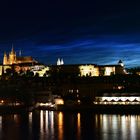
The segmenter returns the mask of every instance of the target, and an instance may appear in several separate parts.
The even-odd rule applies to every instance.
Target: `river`
[[[95,139],[100,140],[136,140],[140,139],[140,115],[130,115],[108,114],[95,114],[92,112],[62,112],[56,111],[36,110],[38,111],[30,112],[24,112],[20,114],[8,114],[0,115],[0,140],[91,140]]]

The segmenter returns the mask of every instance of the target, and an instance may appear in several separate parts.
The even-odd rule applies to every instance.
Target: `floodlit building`
[[[97,76],[109,76],[117,74],[127,74],[125,70],[123,62],[120,60],[119,60],[118,64],[114,65],[103,65],[87,64],[79,65],[80,74],[81,78],[83,76],[90,76],[88,77]]]
[[[108,76],[118,74],[127,74],[124,68],[124,65],[122,61],[120,59],[118,63],[119,64],[111,65],[106,65],[88,64],[82,64],[68,65],[64,65],[64,61],[62,58],[58,58],[56,67],[55,65],[46,67],[45,65],[39,63],[34,59],[30,56],[21,56],[21,52],[20,50],[18,57],[14,50],[13,45],[11,51],[7,56],[6,52],[4,53],[3,62],[3,67],[5,72],[5,68],[14,67],[15,71],[17,72],[31,70],[34,74],[38,73],[40,77],[47,73],[45,72],[51,70],[57,72],[61,72],[61,74],[68,75],[70,75],[83,77],[104,76]]]
[[[124,65],[122,65],[122,60],[120,65],[120,63],[113,65],[105,65],[89,64],[77,64],[69,65],[71,64],[67,65],[62,65],[60,62],[62,61],[59,59],[58,58],[57,65],[54,65],[50,66],[50,70],[52,70],[52,71],[57,73],[58,74],[64,75],[67,76],[75,76],[84,77],[105,76],[109,76],[119,74],[127,74],[125,70]]]
[[[89,77],[95,76],[99,76],[99,67],[96,65],[88,64],[90,65],[81,65],[79,66],[80,74],[81,78],[83,76],[91,76]]]
[[[21,52],[20,50],[18,57],[15,51],[14,50],[13,45],[11,51],[9,54],[6,54],[6,52],[4,52],[3,62],[3,66],[4,72],[5,73],[7,68],[13,69],[13,67],[15,71],[18,72],[22,71],[25,72],[28,70],[36,69],[36,66],[38,69],[38,66],[40,71],[41,68],[39,67],[43,66],[41,65],[34,59],[30,56],[21,56]]]
[[[32,65],[32,70],[31,70],[34,74],[35,76],[38,72],[38,76],[41,77],[46,76],[46,77],[50,76],[46,73],[48,72],[50,68],[47,66],[42,65],[40,66],[37,65],[33,67]]]
[[[7,52],[4,52],[3,63],[3,65],[10,65],[15,64],[30,63],[37,63],[36,59],[35,61],[31,56],[21,56],[21,51],[18,57],[16,54],[16,52],[15,52],[13,47],[12,47],[11,51],[8,56],[6,53]]]

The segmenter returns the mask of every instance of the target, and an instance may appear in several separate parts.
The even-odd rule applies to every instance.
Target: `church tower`
[[[60,58],[58,58],[57,63],[57,65],[61,65]]]
[[[123,68],[124,66],[124,62],[123,64],[122,60],[119,60],[118,65],[122,66]]]
[[[7,65],[8,64],[8,60],[6,52],[4,52],[3,63],[3,65]]]
[[[62,58],[60,64],[63,65],[64,65],[64,62]]]
[[[12,44],[12,49],[10,53],[9,54],[9,64],[13,64],[16,63],[16,52],[15,54],[13,46]]]
[[[57,65],[64,65],[64,63],[63,59],[58,58],[57,63]]]

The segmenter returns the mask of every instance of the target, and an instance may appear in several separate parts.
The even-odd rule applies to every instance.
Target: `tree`
[[[33,77],[34,75],[34,73],[32,71],[28,70],[26,72],[26,76],[29,77]]]

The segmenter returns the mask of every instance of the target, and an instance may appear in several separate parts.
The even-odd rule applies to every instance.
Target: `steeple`
[[[57,63],[57,65],[64,65],[64,63],[63,59],[58,58]]]
[[[3,66],[4,65],[8,64],[8,58],[6,52],[4,52],[3,62]]]
[[[118,65],[122,66],[123,68],[124,66],[124,62],[123,64],[122,60],[119,60]]]
[[[9,64],[13,64],[16,63],[16,54],[14,50],[13,44],[12,43],[12,48],[10,53],[9,54],[9,61],[8,59],[9,63]]]
[[[14,54],[14,51],[13,42],[12,45],[11,53]]]
[[[60,64],[63,65],[64,65],[64,62],[62,58]]]
[[[58,58],[57,63],[57,65],[61,65],[60,58]]]
[[[21,49],[19,52],[19,56],[21,56]]]

